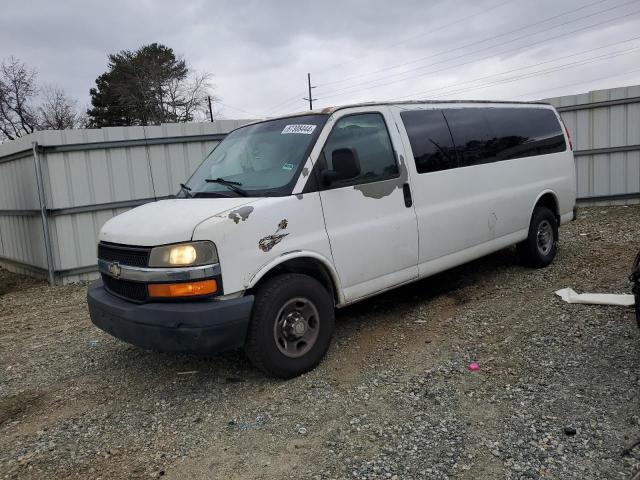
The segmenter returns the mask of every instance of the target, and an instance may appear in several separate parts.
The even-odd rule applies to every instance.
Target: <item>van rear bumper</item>
[[[90,285],[87,295],[90,316],[94,325],[115,337],[126,342],[145,349],[169,352],[186,352],[215,353],[239,347],[244,344],[254,299],[253,295],[227,300],[211,300],[174,303],[157,303],[135,304],[116,297],[106,291],[100,280]]]

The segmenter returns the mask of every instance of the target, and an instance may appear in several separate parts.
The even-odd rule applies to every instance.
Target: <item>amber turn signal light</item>
[[[196,296],[211,294],[217,292],[217,283],[215,279],[201,281],[181,283],[163,284],[152,284],[148,285],[148,292],[150,297],[170,298]]]

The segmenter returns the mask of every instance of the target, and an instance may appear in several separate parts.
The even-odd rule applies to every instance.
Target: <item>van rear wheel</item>
[[[250,325],[245,346],[245,352],[254,366],[271,376],[282,378],[291,378],[314,369],[321,361],[329,347],[334,327],[334,305],[332,297],[325,287],[314,278],[301,274],[283,274],[269,279],[257,291]]]
[[[557,252],[558,238],[558,223],[556,217],[551,210],[545,207],[536,207],[533,212],[531,220],[527,239],[517,244],[517,251],[520,257],[525,264],[531,267],[540,268],[548,266],[554,259]]]

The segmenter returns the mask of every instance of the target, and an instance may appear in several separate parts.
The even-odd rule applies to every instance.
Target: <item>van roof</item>
[[[313,114],[325,114],[348,108],[372,106],[418,105],[423,104],[467,104],[471,103],[488,104],[513,104],[536,105],[552,105],[547,102],[535,101],[519,101],[497,100],[408,100],[406,101],[364,102],[326,107],[322,109],[318,109],[301,111],[285,115],[280,115],[276,117],[271,117],[271,119],[276,118],[281,118]]]

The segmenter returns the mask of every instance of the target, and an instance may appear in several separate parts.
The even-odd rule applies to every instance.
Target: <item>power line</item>
[[[142,105],[149,105],[153,106],[157,105],[157,102],[150,100],[141,100],[134,103],[120,103],[115,106],[119,106],[118,107],[122,106],[133,107],[139,107]],[[224,106],[230,109],[246,113],[254,117],[262,117],[253,112],[248,111],[241,108],[230,105],[219,100],[215,99],[213,102]],[[207,114],[209,111],[207,109]]]
[[[489,88],[495,86],[535,77],[585,65],[626,55],[640,51],[640,47],[635,47],[630,49],[590,58],[554,67],[517,76],[499,80],[478,86],[466,89],[462,89],[445,92],[428,98],[432,99],[439,99],[447,95],[453,95],[481,89]]]
[[[249,114],[250,115],[254,117],[261,117],[261,116],[238,107],[235,107],[226,103],[225,103],[218,100],[215,102],[228,108],[234,110]]]
[[[348,91],[341,92],[337,90],[325,96],[319,98],[324,99],[339,96],[386,86],[399,82],[421,77],[448,70],[461,66],[466,65],[490,58],[496,55],[514,52],[533,46],[537,46],[562,37],[586,30],[624,18],[638,14],[640,10],[637,11],[631,12],[603,21],[599,22],[551,37],[546,38],[541,41],[536,41],[529,44],[502,51],[490,53],[489,55],[469,61],[445,67],[440,69],[414,75],[401,79]],[[487,50],[500,45],[493,45],[493,46],[465,54],[445,61],[453,60],[474,54],[484,50]],[[426,66],[434,65],[438,63],[445,63],[441,61]],[[534,33],[536,35],[548,29]],[[511,43],[511,41],[501,44]],[[624,4],[614,8],[626,5]],[[634,3],[634,1],[626,3]],[[419,69],[425,68],[421,66]]]
[[[294,95],[283,101],[275,106],[271,108],[266,111],[265,115],[268,115],[280,109],[279,107],[292,103],[293,100],[298,101],[300,100],[300,96],[305,94],[305,92]]]
[[[586,9],[598,4],[605,2],[609,0],[598,0],[591,3],[544,19],[500,34],[491,36],[481,40],[472,42],[450,49],[446,50],[410,61],[397,64],[369,72],[359,74],[318,85],[318,87],[322,87],[338,83],[342,83],[353,79],[384,72],[395,69],[400,67],[418,63],[424,60],[462,49],[492,40],[539,25],[580,10]],[[406,73],[407,72],[401,72],[395,75]],[[387,77],[383,77],[378,80]],[[602,13],[602,11],[597,13]]]
[[[567,55],[560,56],[552,59],[505,71],[493,74],[475,78],[470,80],[432,89],[398,97],[393,97],[389,100],[395,100],[409,98],[413,98],[434,92],[447,90],[443,92],[435,95],[431,95],[427,98],[436,99],[449,95],[464,93],[475,90],[489,88],[494,86],[534,77],[589,64],[599,61],[607,60],[639,51],[640,47],[633,47],[588,58],[583,59],[573,62],[557,65],[549,68],[531,72],[527,72],[516,76],[499,79],[468,88],[456,89],[450,90],[451,87],[468,84],[495,77],[499,77],[507,74],[532,68],[589,53],[640,39],[640,35],[618,42],[613,42],[603,46],[585,50]]]
[[[367,87],[355,89],[357,85],[367,85],[384,79],[406,74],[412,71],[422,70],[430,66],[450,61],[508,44],[521,39],[540,34],[546,31],[555,29],[559,27],[620,8],[635,2],[631,1],[604,9],[547,28],[511,39],[499,44],[491,45],[482,49],[471,52],[441,61],[421,66],[411,70],[384,76],[361,83],[343,87],[325,94],[322,98],[344,95],[359,91],[377,88],[439,72],[462,66],[492,57],[498,54],[509,53],[545,43],[549,41],[606,24],[627,16],[636,15],[638,11],[622,15],[567,32],[522,46],[493,53],[478,59],[453,65],[433,71],[409,76],[392,81]],[[465,48],[471,45],[475,45],[519,31],[539,25],[568,14],[602,3],[608,0],[600,0],[581,7],[567,11],[511,31],[441,52],[409,62],[387,68],[392,69],[397,67],[419,62],[429,58]],[[281,110],[288,105],[299,101],[301,93],[287,99],[268,110],[267,114]],[[350,79],[370,74],[359,75],[338,81],[321,84],[325,85],[346,81]],[[491,8],[496,8],[510,2],[506,2]],[[550,63],[550,60],[539,64]],[[422,34],[410,38],[415,38],[423,35]],[[597,49],[581,52],[586,53]],[[372,73],[388,70],[383,69]],[[464,18],[475,16],[471,15]],[[536,64],[526,68],[538,65]],[[461,20],[446,25],[461,21]]]
[[[491,7],[485,9],[480,12],[466,16],[440,26],[427,32],[412,36],[400,41],[388,45],[378,50],[378,52],[385,51],[396,46],[406,43],[421,37],[429,36],[437,32],[454,25],[478,16],[484,15],[498,8],[518,0],[507,0]],[[297,94],[282,101],[275,106],[268,109],[264,115],[268,115],[279,110],[285,106],[290,104],[294,101],[298,101],[301,94]],[[356,60],[352,60],[331,66],[332,67],[325,68],[325,71],[333,70],[346,64],[351,63]],[[365,58],[374,54],[370,53],[364,56]],[[330,82],[324,85],[328,85],[337,82]],[[361,57],[357,60],[361,60],[363,57]]]
[[[637,0],[632,0],[623,4],[596,12],[532,33],[511,39],[500,44],[490,46],[450,58],[442,60],[408,70],[404,72],[392,74],[369,81],[362,82],[358,84],[340,88],[329,93],[329,97],[348,94],[389,85],[395,83],[404,81],[453,68],[457,66],[465,65],[479,60],[493,57],[497,53],[507,53],[546,42],[553,39],[584,30],[630,15],[626,14],[611,19],[574,30],[570,32],[557,35],[546,39],[542,42],[537,41],[523,46],[519,46],[505,51],[492,53],[482,58],[433,71],[424,73],[409,75],[405,77],[384,83],[372,85],[367,87],[366,85],[388,78],[404,75],[414,71],[423,70],[428,67],[449,62],[454,60],[472,55],[511,43],[532,36],[572,23],[615,9],[622,7],[635,2]]]
[[[407,43],[418,38],[430,36],[437,32],[475,17],[484,15],[496,9],[518,0],[507,0],[491,7],[483,9],[482,11],[469,15],[442,25],[434,29],[414,35],[397,42],[389,44],[381,48],[376,49],[376,54],[390,49],[399,45]],[[364,58],[370,57],[374,53],[369,53],[356,59],[350,60],[325,68],[324,71],[334,70],[347,64],[362,60]],[[337,82],[329,82],[323,85],[333,84]]]
[[[281,111],[289,108],[289,106],[293,106],[295,104],[299,103],[301,99],[307,101],[309,101],[305,98],[300,96],[296,96],[296,98],[290,101],[285,105],[284,105],[271,113],[270,115],[275,115],[279,113]],[[313,97],[313,101],[317,101],[318,99]],[[298,111],[302,111],[299,109],[295,110]],[[304,92],[303,94],[300,95],[304,95]]]
[[[473,79],[448,85],[444,87],[440,87],[413,93],[411,94],[393,98],[397,100],[399,99],[412,98],[447,89],[454,86],[458,86],[467,84],[471,84],[478,81],[515,72],[517,71],[524,70],[538,66],[577,56],[629,42],[640,39],[640,36],[636,36],[625,40],[611,43],[598,47],[558,57],[552,59],[497,73],[480,77],[477,77]]]
[[[629,75],[640,72],[640,68],[637,68],[621,73],[593,79],[586,81],[582,81],[574,83],[557,86],[546,89],[530,92],[512,97],[510,98],[515,99],[525,97],[553,90],[587,84],[607,79],[620,77]]]

